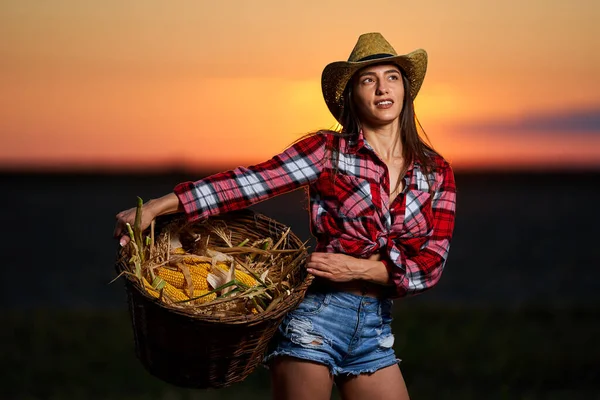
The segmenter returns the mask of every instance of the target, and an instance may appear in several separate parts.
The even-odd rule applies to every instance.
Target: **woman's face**
[[[404,89],[401,72],[397,66],[392,64],[382,64],[367,67],[357,72],[353,79],[353,99],[357,112],[362,124],[372,127],[379,127],[393,123],[398,120],[403,107]]]

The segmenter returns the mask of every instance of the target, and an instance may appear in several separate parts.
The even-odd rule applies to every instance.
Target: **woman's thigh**
[[[355,376],[341,378],[336,381],[341,394],[344,400],[376,399],[381,400],[408,400],[409,396],[407,390],[402,374],[397,364],[381,369],[371,374],[363,374]]]
[[[271,373],[272,385],[273,400],[330,400],[333,383],[333,379],[327,366],[314,362],[308,361],[286,356],[280,356],[274,358],[269,366]]]

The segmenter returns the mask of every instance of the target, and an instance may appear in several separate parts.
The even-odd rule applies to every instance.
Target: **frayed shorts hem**
[[[381,369],[389,367],[400,363],[401,359],[396,358],[394,362],[383,363],[374,367],[356,370],[351,370],[339,367],[335,365],[328,359],[316,357],[312,357],[289,350],[277,350],[264,357],[262,364],[265,368],[269,368],[268,364],[275,358],[281,356],[287,356],[302,360],[318,363],[328,367],[330,374],[335,377],[342,376],[356,376],[364,374],[371,374]]]

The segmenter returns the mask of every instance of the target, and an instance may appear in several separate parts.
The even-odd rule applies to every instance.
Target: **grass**
[[[600,336],[600,313],[596,310],[554,310],[532,309],[512,311],[490,310],[468,310],[415,307],[397,307],[394,318],[395,347],[412,399],[587,399],[600,398],[600,348],[594,340]],[[178,388],[160,381],[147,373],[134,355],[132,332],[128,313],[113,311],[37,311],[7,313],[3,319],[2,339],[4,345],[0,351],[1,399],[208,399],[235,399],[243,395],[244,399],[269,399],[269,379],[267,370],[259,368],[243,383],[219,390],[191,390]]]
[[[401,366],[411,393],[419,393],[417,398],[504,399],[590,399],[590,393],[600,394],[600,372],[597,367],[597,362],[600,358],[600,351],[594,340],[600,336],[599,313],[595,310],[547,310],[533,309],[517,311],[484,310],[474,311],[427,309],[407,309],[397,312],[395,331],[402,332],[395,347],[400,358],[404,360]]]

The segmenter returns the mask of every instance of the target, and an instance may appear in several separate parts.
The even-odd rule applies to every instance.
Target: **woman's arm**
[[[182,205],[190,221],[206,218],[210,216],[246,208],[252,205],[309,184],[318,178],[325,165],[325,148],[326,134],[315,134],[296,143],[280,154],[265,162],[249,167],[241,167],[225,172],[219,173],[195,182],[185,182],[176,186],[174,190]]]
[[[380,259],[379,254],[374,255],[367,259],[362,259],[339,253],[333,253],[315,252],[310,254],[307,263],[307,271],[312,274],[335,282],[346,282],[356,280],[368,281],[382,285],[391,285],[393,284],[385,264]]]
[[[176,186],[173,192],[157,199],[152,199],[143,205],[141,229],[146,229],[155,217],[178,212],[185,212],[190,220],[202,219],[217,214],[245,208],[256,203],[298,188],[317,179],[324,165],[326,136],[322,134],[315,134],[297,142],[282,153],[265,162],[246,168],[240,167],[230,171],[218,173],[195,182],[185,182]],[[135,207],[116,214],[117,222],[114,233],[114,237],[120,237],[120,243],[123,247],[129,240],[125,227],[126,223],[133,224],[136,212]]]

